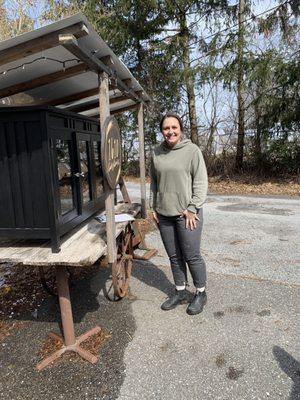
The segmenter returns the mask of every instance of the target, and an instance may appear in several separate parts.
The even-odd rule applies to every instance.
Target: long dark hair
[[[179,123],[181,131],[183,132],[183,123],[181,118],[178,114],[171,112],[167,112],[167,113],[163,115],[160,121],[159,127],[160,125],[160,130],[162,133],[162,128],[164,120],[168,118],[172,117],[177,119]]]

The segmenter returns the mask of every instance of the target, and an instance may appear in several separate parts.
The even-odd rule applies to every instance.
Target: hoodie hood
[[[173,147],[168,146],[168,144],[164,140],[161,144],[161,146],[164,151],[171,151],[180,149],[186,146],[191,143],[191,140],[189,139],[183,139]]]

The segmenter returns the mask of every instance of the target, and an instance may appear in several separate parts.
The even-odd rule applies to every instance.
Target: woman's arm
[[[208,180],[206,167],[203,156],[201,151],[198,147],[193,155],[191,164],[192,186],[192,198],[187,208],[187,210],[193,213],[197,213],[197,209],[199,209],[204,203],[206,199],[208,186]]]
[[[149,203],[150,209],[152,212],[153,217],[156,222],[158,223],[158,220],[155,209],[156,209],[157,186],[157,180],[156,173],[153,161],[153,157],[151,157],[150,170],[150,190]]]

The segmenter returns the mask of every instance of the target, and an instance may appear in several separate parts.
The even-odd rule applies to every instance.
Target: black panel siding
[[[19,170],[18,155],[17,156],[16,137],[15,126],[14,122],[8,122],[6,132],[6,138],[8,158],[9,164],[9,170],[11,185],[11,190],[12,194],[14,211],[15,221],[15,227],[25,227],[24,211],[23,204],[22,188]]]
[[[45,161],[42,154],[42,145],[44,140],[46,140],[46,132],[41,131],[41,126],[39,121],[34,122],[26,122],[26,133],[28,152],[28,163],[30,174],[29,186],[31,194],[31,200],[33,223],[34,228],[45,228],[49,226],[48,199],[46,182],[46,178],[45,174],[49,174],[50,171],[45,170]]]
[[[30,152],[31,149],[28,148],[27,137],[26,133],[25,128],[27,122],[19,121],[21,122],[15,122],[15,135],[17,155],[17,160],[18,164],[20,181],[22,196],[23,204],[23,208],[24,226],[28,228],[33,228],[33,211],[32,196],[30,170],[29,162]],[[41,188],[37,188],[34,190],[41,190]]]
[[[6,135],[7,123],[0,121],[0,181],[1,185],[0,190],[0,219],[2,227],[11,228],[15,227],[15,217],[13,205],[13,199],[11,189],[11,185],[9,165],[8,155],[7,150]]]

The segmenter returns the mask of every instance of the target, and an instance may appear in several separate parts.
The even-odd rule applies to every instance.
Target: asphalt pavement
[[[98,364],[91,365],[76,358],[66,359],[39,373],[33,369],[39,358],[38,352],[44,341],[46,332],[50,330],[59,331],[57,306],[51,297],[40,308],[37,317],[24,316],[24,327],[15,330],[1,343],[0,370],[0,399],[70,399],[167,400],[196,399],[227,400],[300,399],[300,351],[299,347],[300,263],[299,241],[300,235],[300,199],[241,196],[222,196],[211,194],[205,206],[202,251],[207,264],[208,276],[208,302],[202,314],[195,316],[186,315],[186,304],[167,312],[161,310],[160,305],[173,290],[172,278],[168,260],[161,243],[158,230],[154,230],[147,235],[147,245],[158,249],[158,255],[147,262],[135,261],[131,283],[131,298],[115,303],[110,302],[102,295],[109,271],[103,269],[90,274],[72,290],[76,334],[80,334],[95,325],[101,325],[108,333],[107,338],[100,350]],[[138,200],[139,194],[137,183],[128,185],[133,199]],[[189,288],[192,297],[192,284]]]

